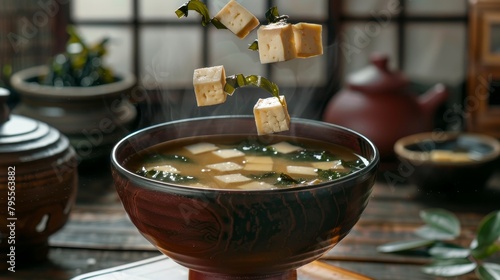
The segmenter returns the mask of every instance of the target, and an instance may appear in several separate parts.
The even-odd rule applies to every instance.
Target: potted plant
[[[20,95],[21,101],[14,109],[16,114],[24,115],[45,122],[56,128],[68,137],[77,154],[79,163],[100,162],[103,158],[108,159],[113,145],[133,128],[137,113],[136,109],[129,100],[129,95],[136,82],[135,76],[131,74],[117,75],[104,65],[102,58],[106,53],[107,38],[92,46],[87,45],[71,25],[68,29],[69,37],[64,53],[57,54],[49,65],[38,66],[22,70],[13,74],[11,78],[11,85]]]

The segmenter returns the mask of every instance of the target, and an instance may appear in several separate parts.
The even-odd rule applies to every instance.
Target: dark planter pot
[[[56,87],[41,85],[35,80],[48,72],[48,68],[43,66],[24,69],[14,74],[11,79],[11,85],[20,95],[21,101],[13,111],[17,114],[22,115],[45,122],[57,129],[69,138],[70,143],[74,147],[80,163],[95,163],[108,158],[113,145],[134,129],[137,113],[136,109],[129,100],[129,95],[136,82],[135,77],[131,74],[118,77],[116,82],[108,84],[90,87]]]

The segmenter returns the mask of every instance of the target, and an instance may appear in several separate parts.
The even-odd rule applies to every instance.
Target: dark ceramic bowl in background
[[[337,180],[312,186],[275,190],[221,190],[186,187],[154,181],[137,175],[124,167],[124,163],[135,153],[156,144],[175,139],[194,136],[241,134],[256,135],[254,116],[222,116],[182,120],[153,126],[129,135],[116,145],[112,154],[112,170],[116,188],[123,205],[132,221],[141,233],[163,253],[190,270],[190,279],[296,279],[295,269],[318,258],[345,237],[359,219],[368,202],[375,179],[379,156],[375,146],[365,137],[348,129],[318,121],[299,119],[292,119],[290,132],[280,133],[330,142],[349,148],[369,161],[366,168]],[[267,135],[270,141],[274,135]]]
[[[95,166],[108,160],[110,152],[116,142],[125,136],[127,132],[134,129],[137,112],[129,98],[136,82],[135,76],[129,73],[118,76],[115,82],[111,83],[88,87],[58,87],[39,84],[38,79],[48,74],[50,70],[46,65],[24,69],[13,74],[11,80],[12,86],[20,96],[20,103],[14,108],[15,113],[47,123],[61,132],[68,138],[79,158],[79,169],[86,169],[95,170]]]
[[[397,141],[394,147],[396,153],[400,160],[408,165],[408,180],[413,183],[425,194],[448,195],[456,196],[477,193],[483,190],[488,180],[497,166],[500,153],[500,144],[498,140],[486,135],[470,133],[450,132],[427,132],[408,136]],[[447,151],[454,153],[467,153],[467,160],[447,158],[438,160],[431,158],[431,152],[436,150]]]

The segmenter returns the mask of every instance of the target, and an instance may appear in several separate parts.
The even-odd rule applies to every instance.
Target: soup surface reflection
[[[314,140],[285,136],[275,136],[271,138],[263,136],[226,135],[222,136],[192,137],[169,141],[139,152],[128,160],[126,164],[127,169],[145,177],[173,184],[204,188],[229,189],[273,189],[315,184],[337,179],[365,167],[368,161],[344,147]]]

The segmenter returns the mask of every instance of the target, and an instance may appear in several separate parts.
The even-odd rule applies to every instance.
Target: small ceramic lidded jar
[[[76,153],[69,143],[68,139],[57,130],[44,123],[26,117],[9,114],[9,109],[6,104],[9,94],[8,90],[0,88],[0,268],[9,268],[27,264],[45,259],[48,251],[48,237],[61,228],[66,222],[76,197],[78,182]]]

